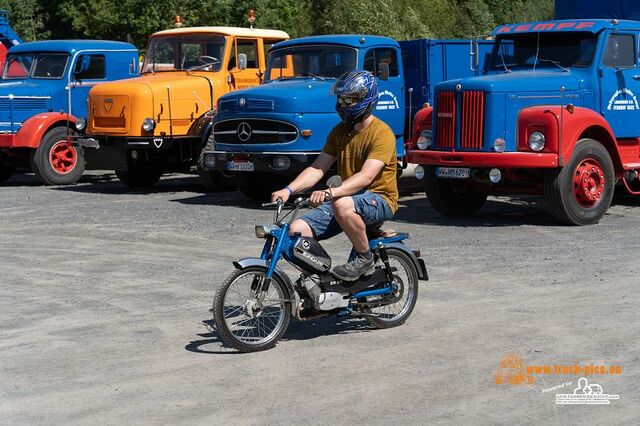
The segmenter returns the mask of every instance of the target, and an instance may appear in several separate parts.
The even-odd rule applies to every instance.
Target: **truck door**
[[[638,137],[638,123],[640,119],[640,107],[638,98],[640,94],[640,68],[638,64],[638,45],[637,34],[629,32],[619,32],[609,34],[605,44],[605,48],[600,67],[601,110],[604,117],[611,126],[617,138]]]
[[[88,95],[91,88],[95,85],[106,80],[106,63],[104,54],[81,54],[76,57],[76,61],[72,65],[70,78],[69,93],[71,100],[71,109],[70,114],[80,117],[87,118],[88,110]]]
[[[403,155],[404,111],[405,100],[404,95],[403,78],[400,68],[400,62],[398,56],[398,49],[390,47],[373,48],[366,51],[364,59],[364,69],[373,73],[378,79],[379,98],[374,115],[382,120],[390,126],[396,136],[399,157]],[[389,79],[386,81],[381,80],[378,75],[379,67],[381,63],[387,64],[389,68]]]
[[[234,90],[250,87],[260,84],[263,73],[260,67],[260,58],[258,54],[258,39],[235,39],[228,64],[228,70],[231,76],[231,89]],[[246,54],[247,62],[246,68],[241,70],[238,66],[237,59],[239,54]]]

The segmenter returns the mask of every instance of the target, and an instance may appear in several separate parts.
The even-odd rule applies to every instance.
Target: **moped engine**
[[[307,292],[312,299],[314,308],[318,310],[326,311],[330,311],[341,307],[345,307],[349,305],[349,296],[336,292],[323,292],[318,283],[310,277],[304,281],[304,287],[306,288]]]
[[[323,248],[316,240],[312,238],[300,237],[293,246],[293,263],[307,271],[319,273],[323,273],[329,271],[331,267],[331,259],[327,252]]]

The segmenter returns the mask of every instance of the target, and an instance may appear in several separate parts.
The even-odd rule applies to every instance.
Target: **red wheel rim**
[[[579,205],[585,208],[592,208],[600,202],[605,191],[605,178],[603,170],[598,161],[592,158],[587,158],[580,163],[575,170],[573,178],[573,186],[574,196]]]
[[[61,140],[54,144],[50,151],[50,164],[55,171],[60,174],[66,174],[70,172],[75,168],[77,161],[77,153],[74,147],[65,140]]]

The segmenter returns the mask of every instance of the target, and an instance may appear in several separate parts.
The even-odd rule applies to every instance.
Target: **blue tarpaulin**
[[[609,19],[614,18],[640,21],[640,0],[555,0],[555,19],[591,19],[600,18]]]

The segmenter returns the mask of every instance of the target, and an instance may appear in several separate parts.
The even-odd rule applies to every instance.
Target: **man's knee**
[[[342,197],[336,199],[332,201],[332,207],[334,214],[337,218],[344,218],[349,216],[355,213],[355,207],[354,202],[352,197]]]
[[[315,237],[312,229],[309,224],[304,221],[300,219],[296,219],[291,225],[289,230],[290,234],[300,233],[304,237],[314,238]]]

